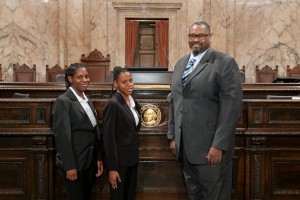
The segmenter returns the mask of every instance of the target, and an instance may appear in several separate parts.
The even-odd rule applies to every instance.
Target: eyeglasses
[[[188,34],[189,39],[194,40],[197,38],[201,39],[205,39],[207,37],[211,35],[209,34],[197,34],[199,35],[193,34]]]

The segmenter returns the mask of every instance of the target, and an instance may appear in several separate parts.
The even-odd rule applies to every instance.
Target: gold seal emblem
[[[142,120],[141,124],[146,127],[154,127],[158,125],[160,123],[161,119],[161,113],[160,109],[156,106],[154,105],[149,104],[145,105],[141,108],[142,116],[141,118]]]

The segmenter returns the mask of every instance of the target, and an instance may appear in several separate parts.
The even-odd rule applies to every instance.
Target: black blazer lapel
[[[120,103],[126,111],[128,116],[130,116],[130,118],[135,128],[136,126],[135,119],[132,112],[122,96],[119,92],[115,92],[117,93],[115,94]]]
[[[72,103],[74,106],[75,107],[84,115],[87,115],[85,111],[78,100],[74,94],[71,90],[70,87],[67,91],[66,95],[69,97],[72,102]]]

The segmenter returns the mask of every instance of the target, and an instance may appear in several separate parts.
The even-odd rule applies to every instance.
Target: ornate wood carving
[[[287,77],[294,78],[300,78],[300,64],[298,64],[298,65],[291,69],[291,68],[288,64],[287,69]]]
[[[47,178],[48,177],[43,174],[47,173],[45,169],[45,155],[43,154],[38,153],[36,156],[37,162],[36,160],[37,170],[37,198],[42,200],[43,199],[47,199],[47,181],[46,183]]]
[[[262,149],[260,148],[265,148],[266,142],[266,137],[264,136],[254,136],[256,137],[252,137],[252,148],[257,148]]]
[[[67,66],[66,65],[64,69],[58,65],[57,64],[50,69],[48,65],[46,65],[46,81],[49,82],[57,82],[57,75],[59,74],[63,74],[63,75],[65,74],[65,70]]]
[[[275,69],[273,69],[267,65],[265,66],[261,69],[260,70],[258,66],[256,66],[256,83],[272,83],[278,76],[278,66],[275,66]]]
[[[14,64],[13,67],[13,80],[16,82],[35,82],[36,80],[36,65],[32,65],[34,66],[31,68],[25,64],[24,64],[19,67],[17,67],[19,66]]]
[[[96,49],[95,48],[86,58],[85,54],[82,54],[82,56],[80,60],[87,68],[90,76],[90,81],[93,82],[106,82],[108,79],[109,70],[110,60],[110,56],[108,53],[106,58],[103,56],[101,52]]]
[[[254,162],[253,166],[254,168],[254,184],[253,182],[254,195],[253,199],[260,199],[264,198],[262,196],[263,190],[262,192],[263,183],[262,179],[263,181],[262,174],[263,176],[262,170],[262,166],[263,158],[262,154],[255,153],[253,156]]]

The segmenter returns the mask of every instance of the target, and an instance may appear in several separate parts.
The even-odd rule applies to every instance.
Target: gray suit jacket
[[[186,86],[183,89],[181,78],[183,72],[187,64],[190,54],[183,57],[178,61],[173,72],[171,90],[172,99],[170,104],[169,117],[169,122],[168,139],[175,139],[177,147],[177,160],[181,155],[182,146],[189,161],[194,164],[208,164],[205,158],[208,153],[211,146],[223,150],[223,155],[221,163],[232,159],[234,151],[235,137],[235,128],[240,114],[242,99],[242,89],[241,78],[238,66],[234,59],[223,53],[215,51],[209,48],[192,73],[188,77]]]
[[[56,146],[57,150],[56,161],[57,165],[66,171],[72,169],[76,169],[79,171],[83,170],[89,167],[92,162],[98,160],[102,160],[100,149],[100,132],[98,126],[93,127],[91,122],[88,116],[85,111],[76,97],[69,88],[65,93],[58,97],[55,102],[52,109],[53,123],[53,129],[55,137]],[[95,109],[90,99],[88,102],[97,120]]]

